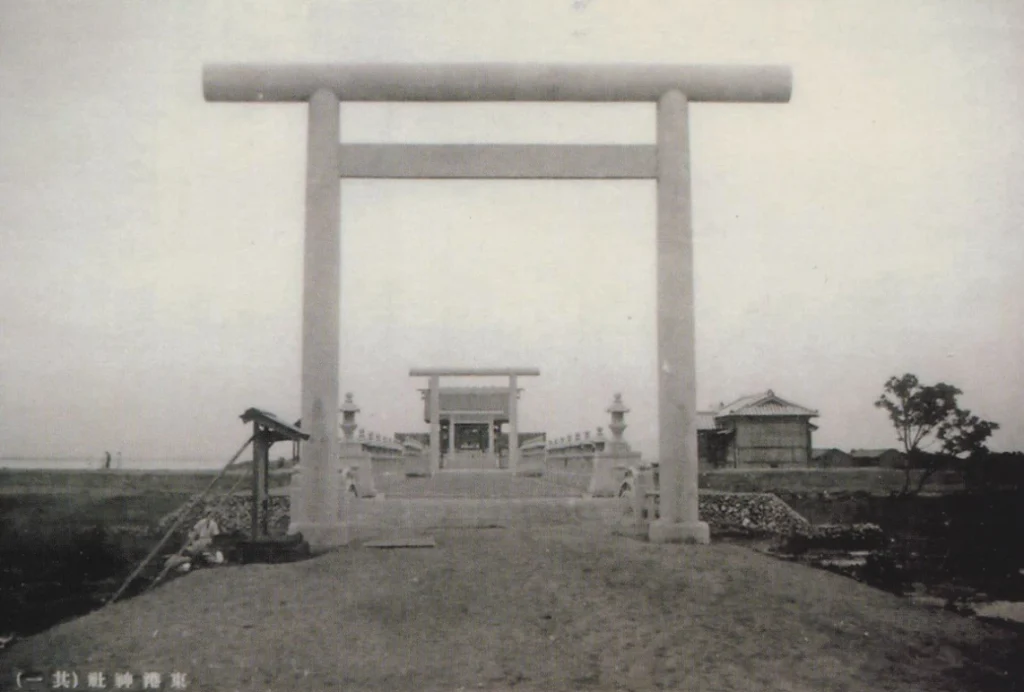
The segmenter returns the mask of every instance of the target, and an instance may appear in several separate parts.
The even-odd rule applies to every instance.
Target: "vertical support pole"
[[[454,454],[456,442],[455,438],[456,434],[456,427],[457,425],[454,418],[449,418],[448,427],[448,454],[450,455]]]
[[[648,504],[647,495],[649,488],[647,475],[643,472],[639,472],[635,475],[633,487],[634,493],[633,498],[634,528],[637,534],[641,534],[649,530],[649,523],[653,520],[653,516],[648,516],[647,511]]]
[[[252,470],[252,501],[251,524],[251,539],[255,540],[266,535],[267,517],[267,485],[269,445],[265,432],[260,430],[258,423],[254,421],[252,452],[253,459]]]
[[[698,518],[695,345],[692,221],[687,97],[674,89],[664,94],[657,104],[657,328],[659,453],[660,470],[660,520],[651,523],[649,537],[652,542],[709,542],[709,528]]]
[[[488,449],[488,458],[497,468],[498,464],[496,455],[495,442],[494,427],[495,423],[493,415],[488,421],[488,435],[487,439]]]
[[[430,429],[430,468],[429,470],[431,474],[437,473],[440,467],[440,415],[439,376],[434,375],[429,377],[429,388],[428,392],[429,400],[429,408],[431,412]]]
[[[302,428],[310,436],[301,446],[302,481],[298,489],[302,499],[292,518],[292,529],[302,531],[313,548],[347,544],[348,538],[340,518],[340,504],[343,493],[339,493],[338,421],[341,233],[340,226],[339,133],[339,98],[332,90],[320,89],[309,99],[305,220],[302,367]]]
[[[269,536],[270,500],[269,488],[270,484],[269,477],[270,473],[269,464],[269,453],[272,443],[268,442],[262,455],[261,510],[261,514],[260,531],[263,536]]]
[[[509,375],[509,468],[513,473],[518,470],[519,454],[518,425],[518,388],[516,375]]]
[[[253,441],[252,448],[251,489],[252,493],[251,500],[251,511],[250,534],[252,540],[256,540],[258,533],[260,501],[260,490],[262,486],[259,471],[261,466],[259,452],[261,445],[261,436],[258,423],[254,420],[253,425]]]

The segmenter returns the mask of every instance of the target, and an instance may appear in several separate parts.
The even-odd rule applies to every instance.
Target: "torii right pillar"
[[[660,502],[660,518],[650,523],[649,538],[651,542],[693,542],[705,544],[710,542],[709,525],[699,520],[696,412],[696,382],[692,220],[688,118],[688,100],[680,91],[672,90],[662,95],[657,104],[657,230],[656,234],[657,280],[657,330]]]

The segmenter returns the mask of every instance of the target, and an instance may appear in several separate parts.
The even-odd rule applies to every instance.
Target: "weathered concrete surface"
[[[557,498],[484,499],[388,498],[384,500],[357,500],[350,502],[347,517],[349,535],[355,538],[367,538],[404,532],[415,532],[441,528],[529,527],[591,521],[614,523],[622,517],[624,508],[622,501],[611,499]]]
[[[661,486],[661,518],[651,524],[650,539],[655,542],[695,541],[709,543],[709,529],[698,517],[698,462],[696,412],[696,380],[692,217],[688,119],[688,98],[678,91],[670,91],[659,100],[657,112],[658,179],[657,184],[657,324],[659,457]]]
[[[335,541],[339,533],[328,527],[338,518],[340,497],[337,489],[339,470],[338,453],[339,369],[339,338],[341,270],[340,184],[337,178],[338,161],[339,105],[337,96],[329,90],[321,89],[311,95],[308,108],[307,172],[306,180],[301,398],[302,402],[302,429],[311,436],[300,444],[302,482],[293,495],[292,531],[330,534]]]
[[[593,469],[588,488],[588,494],[594,497],[614,497],[618,495],[622,483],[625,477],[626,468],[640,463],[642,455],[638,452],[621,452],[616,454],[604,455],[600,454],[595,456],[593,460]]]
[[[792,74],[787,66],[667,65],[491,64],[216,64],[203,66],[203,91],[207,101],[252,102],[307,101],[321,88],[329,89],[346,101],[575,101],[579,102],[656,101],[670,89],[686,93],[692,101],[723,102],[788,102],[792,89]]]
[[[338,175],[343,178],[414,178],[585,179],[650,179],[656,176],[656,156],[654,147],[647,145],[500,145],[342,144]]]
[[[444,367],[419,367],[410,369],[409,375],[413,377],[424,376],[430,377],[437,376],[511,376],[515,375],[530,376],[540,376],[540,369],[533,367],[499,367],[495,368],[485,367],[478,368],[472,367],[442,366]]]

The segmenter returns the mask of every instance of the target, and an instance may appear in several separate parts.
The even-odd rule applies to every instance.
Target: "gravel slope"
[[[188,673],[191,690],[639,689],[732,690],[1007,690],[1024,672],[1010,654],[1023,649],[1020,636],[971,619],[920,609],[900,599],[839,576],[766,557],[739,545],[657,546],[611,535],[601,526],[563,526],[530,532],[506,530],[454,530],[435,533],[436,549],[377,550],[355,546],[297,564],[212,568],[187,575],[143,596],[115,605],[16,644],[0,660],[0,686],[10,681],[15,666],[67,666],[80,670],[179,670]]]

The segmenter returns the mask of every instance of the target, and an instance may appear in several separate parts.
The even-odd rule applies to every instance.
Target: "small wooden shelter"
[[[253,423],[253,456],[251,539],[255,541],[268,535],[269,501],[269,450],[274,443],[284,441],[295,442],[308,439],[309,435],[293,425],[286,423],[273,414],[256,408],[249,408],[241,417],[243,423]]]

